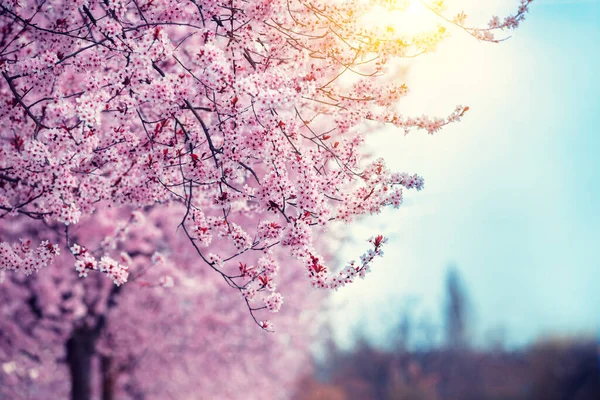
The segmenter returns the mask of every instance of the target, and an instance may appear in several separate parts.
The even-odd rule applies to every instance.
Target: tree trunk
[[[116,376],[115,372],[112,367],[112,360],[110,357],[102,356],[101,359],[102,386],[102,400],[115,400],[115,384]]]
[[[71,337],[67,342],[66,346],[67,354],[67,362],[69,367],[71,378],[71,400],[91,400],[91,363],[94,352],[95,337],[89,329],[79,329],[74,331]]]
[[[91,385],[92,371],[92,359],[95,354],[95,348],[96,342],[106,324],[106,316],[102,314],[97,316],[96,323],[92,326],[85,326],[75,329],[66,344],[67,356],[67,362],[69,367],[71,378],[71,400],[90,400],[92,395]],[[114,297],[118,294],[120,287],[113,286],[107,300],[107,304],[109,309],[116,304]],[[103,393],[104,391],[104,377],[102,377],[103,381]],[[113,399],[113,394],[110,395],[109,399]],[[114,393],[114,384],[111,393]]]

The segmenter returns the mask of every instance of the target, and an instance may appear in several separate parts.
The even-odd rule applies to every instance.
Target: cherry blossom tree
[[[394,61],[433,51],[448,34],[447,25],[456,25],[479,40],[496,42],[504,39],[494,35],[519,26],[532,0],[521,0],[516,13],[501,20],[494,16],[485,29],[468,26],[465,13],[447,17],[443,1],[423,3],[441,22],[433,31],[409,35],[365,19],[374,8],[401,13],[410,2],[383,0],[72,0],[3,0],[0,4],[0,262],[3,292],[0,355],[4,368],[3,383],[23,377],[41,382],[28,396],[42,395],[43,391],[66,392],[70,378],[72,398],[89,398],[93,381],[92,369],[102,370],[104,393],[179,393],[192,373],[206,378],[191,385],[208,390],[245,390],[245,385],[221,378],[242,365],[255,370],[251,360],[266,360],[285,345],[276,340],[249,336],[248,322],[270,332],[274,327],[268,316],[281,310],[285,295],[288,317],[277,318],[284,328],[327,292],[301,290],[302,274],[315,289],[337,289],[366,274],[387,241],[382,235],[371,238],[361,258],[340,268],[327,265],[324,239],[329,231],[387,207],[399,208],[406,190],[424,188],[421,176],[388,170],[384,160],[365,158],[364,134],[382,125],[392,125],[404,133],[417,128],[432,134],[463,117],[469,107],[459,105],[445,117],[408,117],[399,112],[399,101],[408,94],[407,84],[390,79]],[[252,374],[254,384],[283,375],[280,365],[268,363]],[[234,351],[225,329],[241,329],[242,344]],[[305,349],[306,326],[286,337]],[[163,372],[169,382],[141,379],[148,371]],[[170,354],[184,354],[174,364],[166,361]],[[70,375],[58,366],[69,365]],[[117,379],[125,371],[129,380]]]
[[[238,398],[240,393],[246,393],[245,398],[262,398],[264,393],[270,393],[269,398],[287,398],[297,376],[307,370],[312,329],[318,325],[314,311],[322,296],[307,296],[309,288],[304,283],[299,269],[282,269],[279,279],[291,304],[279,314],[277,335],[260,334],[236,296],[222,295],[228,286],[218,275],[198,264],[196,255],[188,250],[189,242],[183,232],[176,234],[163,228],[178,218],[185,209],[181,206],[168,209],[157,207],[136,219],[114,209],[97,210],[93,218],[79,224],[79,230],[93,245],[113,247],[123,252],[117,261],[130,269],[127,286],[117,286],[100,274],[91,274],[83,280],[69,267],[71,254],[66,253],[57,257],[52,265],[35,275],[5,274],[0,295],[2,302],[0,325],[0,398],[21,399],[47,399],[49,394],[59,398],[83,399],[101,393],[103,399],[126,398],[197,398],[198,393],[207,398]],[[21,234],[36,225],[28,221],[31,226],[2,227],[6,235]]]

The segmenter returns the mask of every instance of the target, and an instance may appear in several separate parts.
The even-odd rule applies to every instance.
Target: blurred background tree
[[[482,345],[472,333],[472,316],[474,308],[468,298],[467,289],[457,266],[451,265],[447,271],[441,308],[444,323],[436,328],[434,323],[427,323],[428,331],[437,329],[445,332],[444,341],[438,342],[432,339],[427,343],[411,341],[411,332],[417,332],[420,324],[414,314],[415,299],[411,299],[397,307],[400,314],[389,338],[383,343],[368,336],[365,329],[356,333],[356,340],[349,349],[343,349],[333,340],[326,340],[327,348],[314,371],[320,372],[306,378],[299,384],[295,400],[337,399],[344,400],[529,400],[600,400],[600,373],[597,343],[593,338],[582,336],[560,338],[542,338],[527,346],[517,348],[504,345],[505,329],[496,329],[499,334]],[[426,337],[433,338],[434,334],[429,333]]]

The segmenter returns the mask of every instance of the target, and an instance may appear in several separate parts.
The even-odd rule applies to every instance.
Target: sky
[[[450,264],[457,266],[472,305],[472,328],[480,344],[501,332],[509,344],[518,345],[534,342],[539,337],[590,334],[600,331],[600,104],[600,1],[535,0],[525,23],[506,41],[500,44],[481,43],[457,30],[434,54],[412,61],[406,81],[412,93],[400,103],[405,114],[449,114],[458,103],[471,107],[463,120],[432,136],[416,131],[406,136],[391,127],[383,129],[367,139],[373,153],[386,159],[390,169],[423,175],[426,188],[420,192],[406,192],[404,206],[364,220],[354,227],[351,240],[338,253],[340,261],[356,259],[367,245],[362,239],[381,232],[390,238],[383,258],[378,259],[366,279],[340,290],[334,297],[333,325],[340,343],[347,343],[355,329],[364,329],[371,337],[383,342],[402,310],[409,307],[414,316],[440,329],[445,274]],[[510,10],[514,0],[458,1],[474,19]]]

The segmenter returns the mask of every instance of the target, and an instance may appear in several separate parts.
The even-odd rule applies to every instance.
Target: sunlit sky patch
[[[445,115],[460,103],[472,107],[463,122],[444,129],[433,137],[416,131],[407,136],[388,127],[368,140],[376,153],[385,157],[393,169],[425,176],[425,191],[407,194],[403,208],[365,221],[354,233],[356,241],[348,244],[340,255],[340,261],[356,258],[364,245],[361,239],[381,231],[391,237],[384,259],[379,259],[368,278],[338,292],[334,302],[341,308],[333,317],[340,341],[347,341],[352,327],[363,324],[374,337],[381,339],[407,298],[416,298],[413,315],[427,317],[432,324],[440,328],[444,273],[451,262],[461,271],[474,307],[474,325],[479,341],[485,341],[486,333],[501,325],[512,344],[526,343],[541,335],[592,333],[600,328],[600,261],[598,256],[600,183],[600,141],[598,125],[600,84],[596,75],[600,68],[600,56],[596,50],[600,39],[600,3],[596,1],[576,1],[536,0],[527,21],[503,44],[481,43],[456,30],[450,30],[452,37],[442,44],[436,54],[412,60],[406,81],[412,93],[400,103],[403,113]],[[448,1],[451,10],[464,10],[474,22],[485,24],[491,15],[511,12],[514,0],[483,1]]]
[[[422,3],[418,0],[397,0],[388,2],[384,5],[378,5],[371,7],[370,11],[361,17],[361,22],[366,25],[375,26],[379,26],[385,29],[392,29],[405,35],[419,34],[435,26],[435,19]]]

